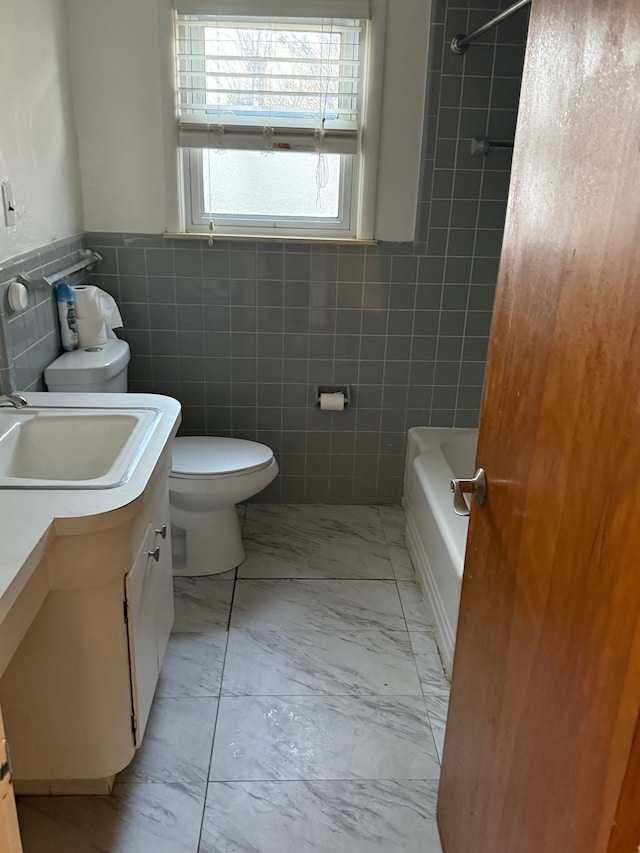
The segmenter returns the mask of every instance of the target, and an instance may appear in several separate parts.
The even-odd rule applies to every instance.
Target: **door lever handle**
[[[468,493],[475,497],[479,504],[483,504],[486,497],[486,478],[484,469],[478,468],[474,477],[470,479],[451,479],[451,490],[453,493],[453,501],[455,513],[462,516],[470,516],[470,507],[467,503],[464,494]]]

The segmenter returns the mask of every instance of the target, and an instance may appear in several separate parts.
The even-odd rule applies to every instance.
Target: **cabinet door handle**
[[[160,558],[160,548],[159,546],[152,550],[148,551],[148,555],[153,558],[156,562],[158,562]]]
[[[155,532],[158,536],[159,534],[163,540],[166,539],[167,531],[167,526],[165,523],[160,529],[156,529]]]

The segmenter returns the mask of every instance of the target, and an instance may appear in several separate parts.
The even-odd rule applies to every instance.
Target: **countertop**
[[[181,408],[178,401],[165,396],[149,394],[39,393],[26,394],[29,405],[36,407],[111,407],[119,409],[153,407],[161,411],[160,420],[129,480],[121,486],[105,489],[39,490],[0,489],[0,625],[5,618],[30,580],[45,552],[47,544],[52,535],[81,532],[104,527],[106,516],[130,505],[142,495],[168,441],[175,435],[181,419]]]

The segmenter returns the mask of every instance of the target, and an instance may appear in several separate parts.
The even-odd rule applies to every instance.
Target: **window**
[[[366,116],[366,99],[371,97],[361,70],[365,67],[368,0],[346,0],[338,4],[323,0],[314,3],[314,15],[332,5],[358,17],[346,18],[299,16],[305,0],[277,0],[276,7],[295,8],[298,16],[258,17],[252,15],[188,14],[196,4],[211,9],[221,0],[178,0],[176,43],[179,133],[184,169],[186,231],[214,231],[219,234],[290,235],[325,237],[364,237],[362,223],[363,188],[369,178],[365,175],[362,131]]]

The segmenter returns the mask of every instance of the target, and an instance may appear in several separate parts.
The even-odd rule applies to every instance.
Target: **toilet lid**
[[[273,459],[273,452],[268,446],[252,441],[220,437],[198,436],[175,438],[172,443],[172,474],[185,477],[207,476],[240,473],[249,473],[267,467]]]

